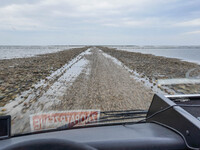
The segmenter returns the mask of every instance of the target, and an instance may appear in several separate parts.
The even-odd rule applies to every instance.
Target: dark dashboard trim
[[[119,123],[122,125],[109,125],[109,124],[101,126],[93,127],[90,128],[88,127],[75,130],[63,130],[55,132],[51,132],[43,134],[39,134],[15,137],[8,139],[0,141],[0,149],[3,149],[20,144],[24,145],[23,144],[28,142],[31,143],[37,140],[42,144],[39,140],[63,140],[80,143],[85,144],[94,148],[99,149],[135,149],[142,150],[147,149],[152,150],[152,149],[156,150],[161,149],[187,149],[183,139],[178,134],[171,130],[155,123],[147,123],[129,124]]]
[[[119,122],[117,123],[110,123],[96,124],[92,124],[84,126],[79,126],[71,128],[61,129],[51,129],[39,131],[32,132],[19,134],[11,135],[10,138],[18,137],[23,136],[25,136],[39,134],[52,132],[56,132],[68,130],[80,129],[87,128],[99,127],[110,126],[114,126],[128,124],[139,124],[139,122]],[[142,123],[141,121],[140,123]]]

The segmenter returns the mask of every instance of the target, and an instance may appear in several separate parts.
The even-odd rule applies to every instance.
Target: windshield
[[[105,0],[99,1],[93,0],[83,1],[79,0],[71,1],[67,0],[21,1],[8,1],[2,0],[0,4],[0,116],[11,115],[11,127],[12,135],[54,129],[72,128],[81,126],[138,121],[145,118],[147,112],[154,94],[159,93],[165,95],[200,94],[200,45],[200,32],[198,28],[200,27],[199,10],[200,1],[149,1],[143,0],[139,1]]]

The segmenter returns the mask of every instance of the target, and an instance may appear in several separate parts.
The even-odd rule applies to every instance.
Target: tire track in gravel
[[[90,48],[85,51],[81,53],[76,57],[62,67],[51,74],[50,76],[46,77],[46,80],[42,80],[36,84],[35,83],[34,88],[24,92],[15,99],[15,101],[12,101],[6,105],[5,105],[4,109],[8,110],[5,113],[12,116],[12,134],[27,132],[31,132],[30,123],[30,116],[33,114],[43,113],[45,112],[50,113],[51,108],[52,108],[63,99],[63,94],[71,85],[78,76],[84,69],[88,62],[85,58],[90,52]]]
[[[117,110],[140,109],[147,109],[151,102],[153,95],[152,91],[146,87],[141,83],[137,82],[137,81],[130,77],[130,73],[124,68],[114,63],[111,59],[104,56],[102,51],[96,48],[92,48],[90,55],[85,56],[88,61],[89,59],[89,64],[85,69],[78,77],[74,82],[72,86],[68,89],[64,95],[63,100],[59,104],[54,107],[54,110],[66,110],[89,109],[100,109],[101,111],[112,110]]]

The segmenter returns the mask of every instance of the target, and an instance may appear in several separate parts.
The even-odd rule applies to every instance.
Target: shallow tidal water
[[[162,56],[172,58],[177,58],[185,61],[192,62],[200,64],[200,46],[195,46],[175,47],[144,47],[126,46],[113,46],[113,47],[118,49],[119,50],[123,50],[131,52],[137,52],[147,54],[152,54],[158,56]]]

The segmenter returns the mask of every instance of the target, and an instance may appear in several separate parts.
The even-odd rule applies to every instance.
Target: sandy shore
[[[44,79],[48,76],[54,71],[60,68],[65,64],[67,63],[73,58],[79,54],[87,49],[87,47],[83,47],[85,48],[79,48],[71,49],[64,51],[62,51],[55,53],[40,55],[36,57],[24,58],[18,58],[14,59],[0,60],[0,107],[5,105],[8,101],[13,100],[17,97],[15,96],[26,90],[29,90],[34,84],[38,82],[42,79]]]
[[[139,73],[141,78],[148,78],[148,79],[153,85],[157,85],[157,80],[162,79],[182,78],[186,78],[188,72],[193,69],[197,67],[196,72],[194,71],[190,73],[190,76],[196,78],[194,77],[200,74],[200,66],[197,64],[189,62],[178,60],[180,59],[162,57],[160,56],[156,56],[149,54],[145,54],[133,52],[129,52],[120,50],[117,50],[113,48],[102,47],[98,47],[108,54],[116,58],[131,69]],[[182,84],[178,85],[172,85],[158,87],[166,93],[171,94],[195,94],[200,93],[200,85],[198,84]]]

